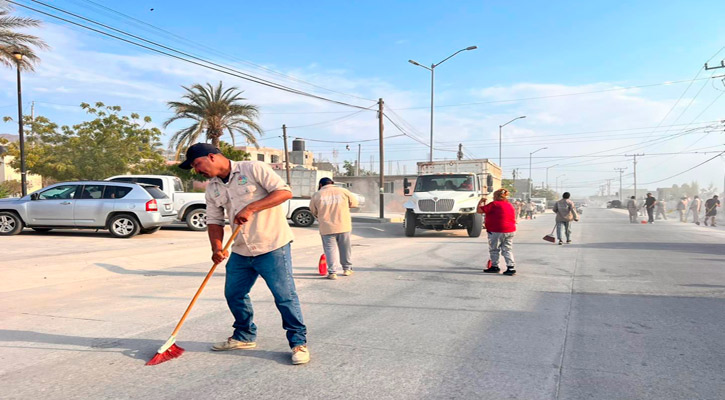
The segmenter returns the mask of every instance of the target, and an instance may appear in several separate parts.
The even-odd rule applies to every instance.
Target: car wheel
[[[298,210],[294,212],[291,218],[295,226],[302,227],[309,227],[314,223],[315,219],[314,215],[309,210],[303,209],[302,210]]]
[[[415,235],[416,223],[416,219],[415,214],[412,210],[408,209],[405,214],[404,224],[405,234],[408,237],[412,237]]]
[[[109,222],[109,230],[111,235],[117,238],[130,238],[138,234],[141,229],[139,222],[133,216],[126,214],[120,214],[122,215],[117,215],[111,218]]]
[[[469,238],[470,237],[480,237],[483,227],[483,216],[477,213],[472,215],[471,220],[471,224],[467,228]]]
[[[187,213],[185,220],[186,224],[188,228],[194,231],[203,231],[207,229],[206,212],[205,208],[197,208]]]
[[[45,233],[50,231],[53,229],[49,228],[30,228],[37,232],[41,233]]]
[[[23,223],[17,214],[10,212],[0,212],[0,235],[6,236],[18,234],[23,228]]]
[[[141,229],[140,233],[143,234],[151,234],[156,232],[160,230],[162,228],[159,226],[156,227],[144,229]]]

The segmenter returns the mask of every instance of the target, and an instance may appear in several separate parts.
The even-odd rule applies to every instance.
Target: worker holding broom
[[[220,351],[255,348],[257,328],[253,321],[253,309],[249,293],[259,275],[263,278],[272,293],[282,319],[292,353],[292,364],[306,364],[310,359],[306,338],[306,330],[293,278],[290,247],[293,236],[280,205],[292,197],[290,187],[266,164],[256,161],[231,161],[221,154],[220,150],[210,144],[198,143],[188,148],[185,160],[179,167],[183,169],[192,169],[210,180],[206,189],[206,210],[208,234],[212,250],[212,259],[216,264],[229,257],[226,266],[225,297],[235,319],[233,335],[225,341],[215,344],[211,349]],[[224,214],[226,210],[233,230],[241,226],[240,232],[233,244],[231,255],[222,247],[225,223]]]

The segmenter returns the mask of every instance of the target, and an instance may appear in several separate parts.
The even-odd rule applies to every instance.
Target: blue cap
[[[203,143],[196,143],[188,148],[186,153],[186,157],[185,161],[180,164],[179,168],[187,170],[191,170],[193,161],[197,158],[206,156],[209,154],[219,154],[222,152],[217,148],[211,144]]]

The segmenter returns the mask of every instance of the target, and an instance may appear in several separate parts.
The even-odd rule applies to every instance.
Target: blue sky
[[[476,44],[478,50],[461,53],[436,69],[436,144],[436,158],[451,158],[459,141],[470,156],[498,158],[498,125],[522,114],[528,117],[505,127],[504,166],[507,177],[516,166],[523,177],[528,176],[528,152],[547,146],[534,161],[533,178],[537,183],[545,180],[545,167],[553,165],[549,178],[564,174],[569,189],[591,195],[605,179],[619,177],[612,168],[629,167],[623,186],[631,185],[631,164],[624,157],[563,159],[555,157],[591,154],[653,153],[725,150],[721,123],[707,129],[708,121],[725,120],[725,85],[718,79],[696,80],[685,93],[689,82],[627,90],[617,88],[683,80],[709,77],[718,71],[700,71],[711,56],[713,64],[725,58],[725,31],[721,22],[723,2],[484,2],[307,2],[209,2],[206,8],[193,1],[141,1],[65,0],[53,5],[276,82],[365,107],[381,96],[411,134],[428,141],[430,73],[407,62],[410,58],[425,64],[436,63],[461,48]],[[355,141],[377,137],[377,122],[372,111],[351,115],[355,110],[276,91],[141,50],[23,9],[17,12],[46,21],[43,28],[33,31],[52,44],[35,74],[25,74],[25,101],[36,100],[36,111],[61,123],[74,124],[84,117],[75,104],[100,100],[152,116],[158,125],[169,116],[164,103],[181,95],[180,85],[220,80],[245,90],[248,99],[262,108],[261,125],[269,130],[261,144],[280,148],[279,125],[310,127],[290,128],[290,135],[322,140]],[[638,167],[638,181],[651,189],[697,179],[704,185],[711,183],[722,189],[725,163],[721,158],[675,178],[658,182],[716,154],[643,157]],[[392,172],[414,171],[415,161],[427,158],[427,148],[407,137],[389,140],[385,158],[392,160]],[[355,156],[341,144],[308,142],[308,147],[322,157],[340,163]],[[0,76],[0,113],[13,113],[14,74],[8,70]],[[198,46],[103,9],[98,3],[195,42]],[[377,160],[375,143],[363,143],[363,167]],[[358,97],[342,95],[290,80],[289,76]],[[670,140],[660,139],[694,127],[700,129]],[[662,142],[609,151],[649,139]],[[17,129],[11,124],[1,124],[0,131],[10,133]],[[580,92],[599,92],[576,96],[548,97]],[[385,135],[398,134],[389,123]],[[543,96],[537,100],[502,101]],[[183,126],[175,123],[168,133]]]

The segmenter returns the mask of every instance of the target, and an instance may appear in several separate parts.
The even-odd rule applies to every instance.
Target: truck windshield
[[[473,176],[469,175],[437,175],[421,176],[417,178],[414,191],[417,192],[445,191],[474,191]]]

